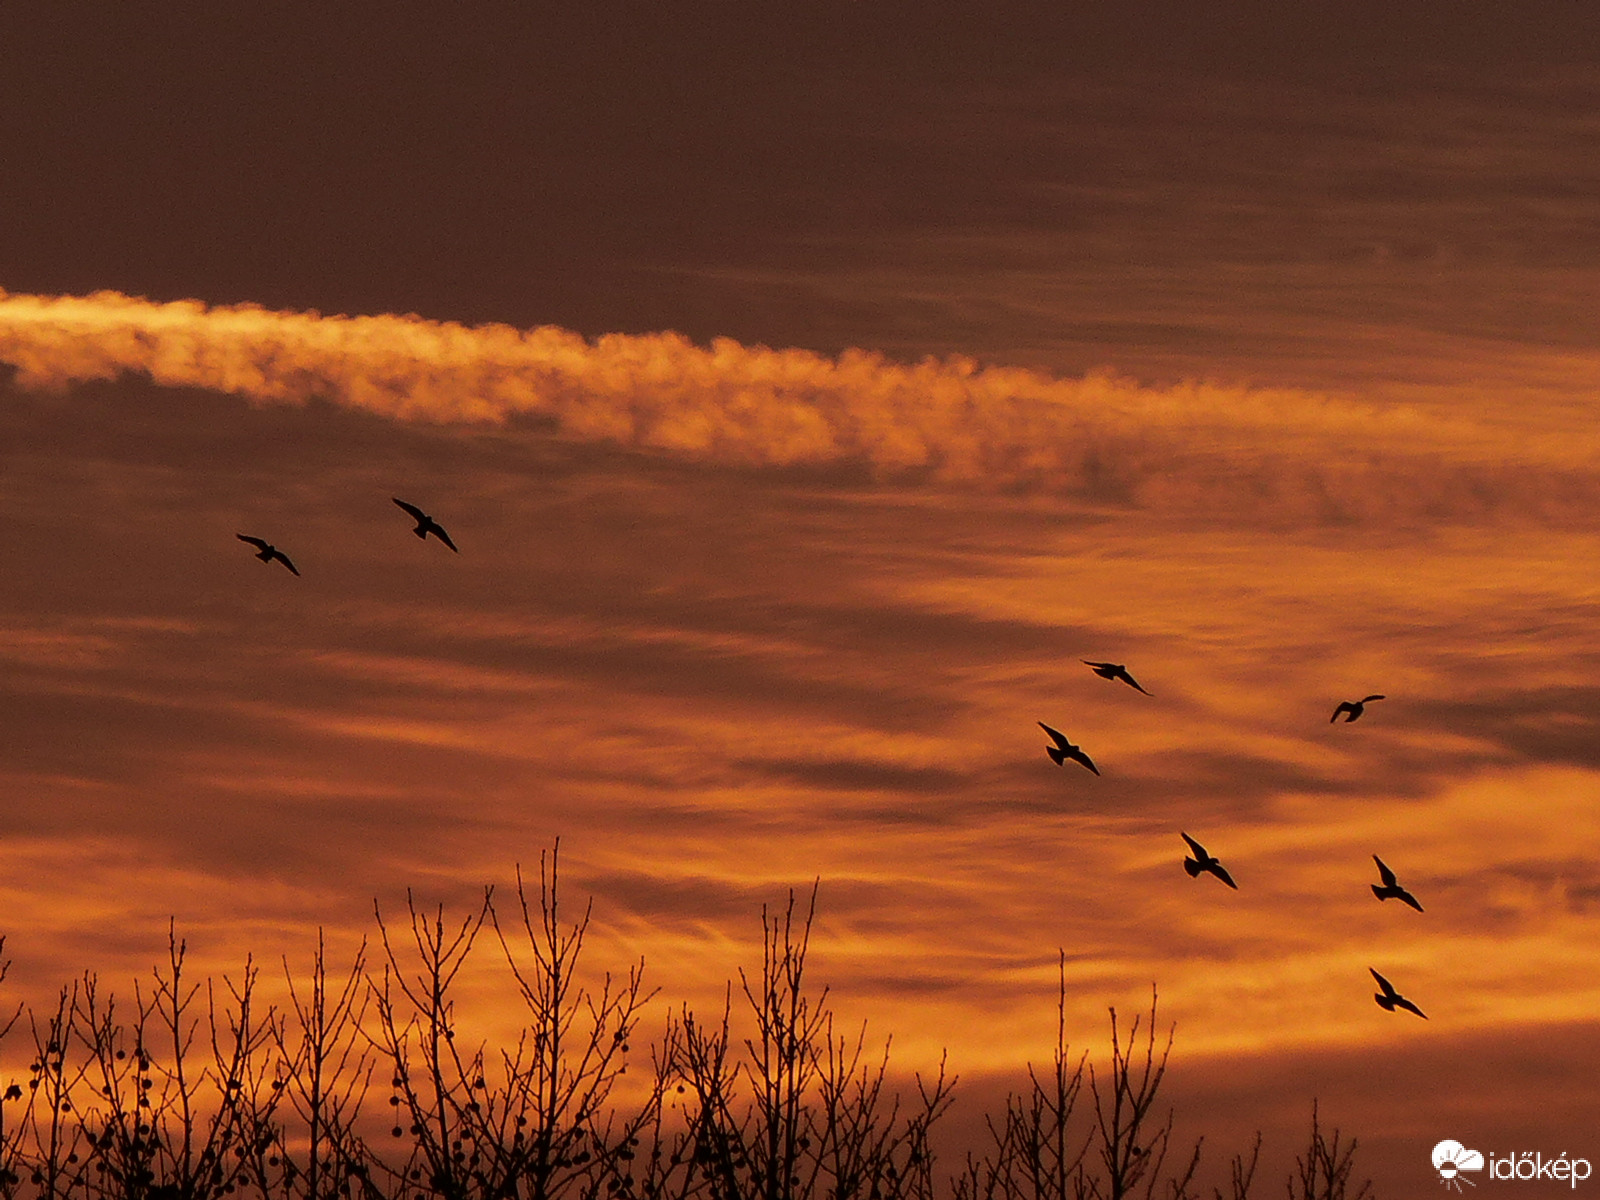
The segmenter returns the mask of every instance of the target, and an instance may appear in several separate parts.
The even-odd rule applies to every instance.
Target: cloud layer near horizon
[[[109,291],[83,298],[0,294],[0,356],[26,388],[57,388],[136,373],[160,384],[238,394],[259,402],[300,404],[319,399],[400,420],[445,423],[550,420],[567,438],[671,454],[717,465],[865,469],[878,479],[925,479],[1003,491],[1035,491],[1112,505],[1251,520],[1360,522],[1384,520],[1474,521],[1496,515],[1570,522],[1600,509],[1594,442],[1527,429],[1510,448],[1501,432],[1415,408],[1373,405],[1300,391],[1191,383],[1159,389],[1105,374],[1069,380],[1023,369],[983,366],[959,357],[900,364],[858,349],[830,358],[799,349],[775,350],[719,338],[704,348],[675,333],[609,334],[592,341],[557,327],[466,326],[408,315],[328,316],[184,301],[159,304]]]
[[[592,963],[610,967],[647,955],[665,1002],[715,1007],[735,969],[759,960],[759,909],[821,880],[815,966],[847,1015],[895,1036],[897,1061],[1003,1074],[1051,1043],[1059,946],[1068,954],[1069,1037],[1102,1038],[1106,1004],[1136,1012],[1157,979],[1184,1058],[1250,1080],[1296,1054],[1355,1064],[1405,1044],[1452,1095],[1466,1086],[1455,1048],[1583,1021],[1596,1005],[1595,734],[1594,538],[1571,494],[1535,505],[1587,451],[1551,449],[1549,413],[1531,408],[1518,428],[1525,473],[1486,465],[1492,424],[1297,394],[1062,381],[1038,374],[640,338],[439,326],[414,318],[341,319],[112,300],[0,300],[4,352],[32,392],[0,377],[0,710],[9,714],[0,872],[15,995],[45,995],[86,967],[121,981],[159,957],[172,914],[203,971],[232,970],[246,953],[295,959],[323,928],[352,946],[409,888],[454,912],[561,838],[570,894],[595,898]],[[912,425],[924,455],[953,429],[1009,446],[1041,433],[1060,461],[1097,436],[1100,474],[1059,486],[1046,474],[954,475],[937,459],[873,459],[861,446],[891,445],[934,385],[949,388],[942,424]],[[756,417],[790,403],[820,422],[810,470],[725,468],[767,462]],[[657,428],[675,403],[729,422],[727,441],[670,445]],[[1239,893],[1183,875],[1179,829],[1200,837],[1236,873]],[[1036,720],[1049,721],[1090,749],[1104,776],[1051,764]],[[1369,966],[1385,972],[1433,1018],[1408,1024],[1372,1005]],[[413,537],[391,496],[418,501],[450,528],[461,554]],[[1421,915],[1371,897],[1378,852],[1427,905]],[[1571,517],[1555,527],[1438,526],[1497,509]],[[254,561],[236,533],[265,534],[295,556],[303,577]],[[1077,659],[1127,660],[1151,696],[1095,678]],[[1519,1112],[1571,1058],[1565,1044],[1517,1084]],[[1334,702],[1382,690],[1389,698],[1353,727],[1328,722]],[[1362,479],[1345,522],[1328,521],[1345,479]],[[1261,529],[1285,508],[1300,526]]]

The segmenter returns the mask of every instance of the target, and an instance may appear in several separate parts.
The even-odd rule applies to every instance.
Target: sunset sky
[[[308,959],[320,926],[346,951],[415,893],[458,910],[560,841],[565,886],[594,900],[593,963],[618,969],[643,954],[662,1005],[712,1006],[760,953],[760,909],[819,882],[815,967],[841,1012],[887,1037],[908,1069],[949,1054],[977,1112],[1052,1047],[1058,951],[1066,953],[1068,1036],[1098,1053],[1108,1006],[1137,1012],[1154,982],[1177,1033],[1171,1081],[1180,1127],[1225,1157],[1262,1127],[1274,1172],[1295,1150],[1315,1096],[1386,1198],[1433,1194],[1432,1144],[1600,1156],[1600,431],[1600,17],[1553,1],[1469,16],[1444,4],[1030,4],[693,4],[287,6],[245,15],[221,6],[9,5],[0,10],[0,292],[0,913],[12,1000],[46,998],[87,968],[116,983],[149,971],[173,917],[206,971]],[[1223,859],[1240,890],[1182,873],[1183,829]],[[1393,866],[1427,912],[1373,899],[1374,853]],[[1103,775],[1049,762],[1041,720],[1083,745]],[[432,512],[461,549],[415,539],[393,496]],[[1384,972],[1430,1019],[1378,1009],[1368,967]],[[1095,677],[1080,659],[1125,662],[1151,695]],[[279,545],[302,575],[253,560],[240,532]],[[1383,692],[1357,724],[1328,723],[1336,703]]]

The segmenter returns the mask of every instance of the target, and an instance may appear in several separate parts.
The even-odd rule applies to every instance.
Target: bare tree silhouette
[[[29,1020],[34,1046],[34,1059],[30,1062],[25,1136],[28,1144],[25,1154],[30,1168],[27,1178],[43,1200],[54,1200],[83,1185],[84,1165],[80,1152],[86,1136],[70,1095],[81,1082],[88,1068],[82,1058],[74,1054],[73,1010],[78,998],[79,984],[60,991],[54,1010],[46,1014],[42,1022],[30,1011]]]
[[[1073,1200],[1082,1193],[1082,1169],[1091,1134],[1078,1132],[1072,1121],[1084,1080],[1086,1055],[1073,1062],[1065,1036],[1065,952],[1058,959],[1058,994],[1056,1040],[1048,1075],[1030,1063],[1027,1068],[1028,1084],[1024,1095],[1008,1095],[998,1125],[992,1114],[984,1120],[994,1146],[980,1161],[969,1154],[965,1174],[955,1180],[956,1200]]]
[[[92,1155],[92,1194],[142,1200],[215,1200],[253,1181],[246,1160],[265,1133],[260,1118],[259,1094],[267,1068],[264,1055],[271,1043],[273,1014],[258,1016],[252,1003],[257,971],[248,960],[238,984],[224,977],[221,997],[214,981],[191,985],[185,976],[186,943],[170,928],[166,970],[156,967],[149,995],[135,983],[135,1017],[131,1029],[118,1024],[114,997],[102,998],[96,979],[87,976],[75,994],[69,1025],[88,1050],[77,1078],[94,1080],[81,1127]],[[205,1019],[195,1010],[203,988],[205,995]],[[195,1046],[204,1029],[208,1046]]]
[[[1236,1154],[1230,1162],[1229,1191],[1225,1194],[1219,1187],[1213,1190],[1214,1200],[1249,1200],[1249,1195],[1258,1165],[1262,1139],[1262,1135],[1258,1132],[1252,1145],[1248,1162],[1242,1154]]]
[[[718,1024],[707,1028],[686,1011],[682,1023],[680,1070],[694,1092],[693,1153],[713,1200],[824,1195],[842,1200],[858,1197],[879,1200],[932,1196],[933,1174],[927,1132],[948,1107],[955,1082],[942,1065],[932,1079],[916,1076],[917,1094],[904,1113],[899,1099],[885,1096],[888,1045],[881,1059],[866,1058],[865,1026],[855,1036],[837,1035],[825,987],[812,996],[805,988],[805,966],[816,902],[816,888],[799,919],[793,892],[780,918],[763,909],[763,967],[758,982],[740,972],[741,989],[756,1028],[742,1043],[743,1056],[732,1059],[729,1007]]]
[[[1116,1009],[1110,1009],[1112,1053],[1110,1068],[1103,1081],[1090,1062],[1090,1087],[1094,1098],[1097,1132],[1096,1149],[1105,1172],[1103,1176],[1088,1175],[1086,1196],[1098,1200],[1126,1200],[1145,1182],[1144,1196],[1153,1197],[1170,1144],[1173,1117],[1170,1110],[1164,1123],[1154,1124],[1152,1117],[1158,1091],[1165,1074],[1176,1029],[1170,1028],[1158,1058],[1156,1052],[1157,993],[1154,985],[1143,1044],[1142,1063],[1138,1063],[1140,1017],[1135,1017],[1129,1031],[1127,1049],[1120,1042]],[[1186,1196],[1201,1154],[1197,1143],[1183,1173],[1170,1182],[1173,1197]]]
[[[1310,1138],[1305,1155],[1296,1159],[1297,1172],[1288,1179],[1289,1200],[1372,1200],[1371,1180],[1361,1183],[1352,1193],[1350,1181],[1354,1170],[1355,1138],[1341,1148],[1340,1132],[1335,1128],[1330,1139],[1324,1136],[1319,1124],[1318,1107],[1313,1102]]]
[[[680,1200],[1198,1200],[1199,1142],[1169,1169],[1174,1116],[1157,1108],[1175,1033],[1158,1036],[1158,997],[1125,1028],[1110,1009],[1110,1057],[1104,1064],[1068,1050],[1065,955],[1058,962],[1056,1041],[1047,1066],[1028,1066],[1025,1087],[987,1120],[988,1146],[951,1178],[939,1173],[929,1135],[950,1107],[956,1083],[942,1058],[935,1072],[904,1077],[891,1068],[890,1042],[870,1042],[865,1023],[846,1025],[807,972],[818,892],[763,912],[760,974],[739,971],[711,1022],[686,1007],[667,1013],[644,1053],[631,1050],[656,992],[645,987],[642,959],[620,974],[594,973],[582,959],[593,902],[570,918],[561,905],[558,844],[541,858],[537,889],[518,872],[515,904],[497,908],[492,890],[461,917],[422,908],[408,892],[404,925],[375,910],[382,954],[374,971],[364,941],[345,968],[332,972],[320,932],[307,975],[284,968],[285,1000],[262,1011],[256,967],[197,984],[186,970],[187,945],[170,925],[167,957],[124,1007],[90,973],[37,1013],[20,1006],[0,1022],[0,1043],[26,1018],[32,1044],[26,1078],[7,1079],[0,1095],[0,1200]],[[1310,1143],[1289,1181],[1290,1200],[1372,1200],[1371,1184],[1351,1185],[1355,1143],[1324,1135],[1314,1106]],[[479,990],[495,971],[519,1024],[508,1040],[468,1040],[478,1023],[457,1002]],[[1248,1200],[1262,1148],[1259,1134],[1248,1154],[1231,1159],[1227,1191],[1215,1187],[1212,1200]],[[372,1103],[373,1079],[389,1078],[388,1112]],[[472,959],[490,933],[499,953]]]
[[[1124,1047],[1115,1008],[1110,1009],[1111,1062],[1098,1072],[1086,1053],[1073,1058],[1066,1041],[1065,952],[1059,956],[1056,1042],[1048,1072],[1029,1064],[1025,1094],[1008,1096],[999,1122],[986,1118],[992,1148],[981,1160],[969,1156],[965,1172],[954,1181],[956,1200],[1122,1200],[1133,1195],[1189,1200],[1200,1157],[1200,1144],[1195,1144],[1182,1173],[1163,1179],[1162,1171],[1171,1141],[1172,1115],[1158,1123],[1153,1113],[1173,1040],[1172,1029],[1158,1055],[1156,1048],[1157,997],[1154,987],[1143,1039],[1138,1035],[1143,1018],[1134,1018]],[[1081,1120],[1074,1121],[1087,1079],[1092,1106]]]
[[[275,1058],[269,1088],[254,1087],[246,1094],[259,1102],[249,1115],[257,1132],[245,1155],[265,1194],[288,1200],[328,1200],[348,1193],[352,1177],[368,1187],[369,1160],[356,1129],[357,1116],[369,1088],[374,1065],[362,1024],[370,995],[366,972],[366,942],[361,942],[343,979],[329,977],[325,937],[320,929],[308,980],[297,981],[286,959],[283,964],[289,1003],[270,1026]],[[286,1105],[304,1133],[291,1144],[279,1122],[279,1109]]]
[[[620,979],[605,975],[597,993],[578,985],[576,971],[591,914],[588,908],[574,925],[561,925],[557,849],[541,860],[539,895],[534,903],[518,871],[516,924],[503,925],[489,891],[477,911],[447,929],[441,911],[426,918],[407,897],[414,964],[406,965],[380,914],[379,925],[386,960],[382,985],[375,985],[376,1043],[393,1069],[391,1103],[400,1113],[392,1135],[406,1135],[399,1121],[409,1119],[409,1155],[386,1168],[393,1179],[414,1185],[424,1183],[445,1200],[516,1197],[540,1200],[574,1191],[590,1195],[599,1180],[614,1184],[612,1195],[627,1196],[640,1131],[652,1123],[663,1083],[658,1078],[639,1105],[624,1116],[609,1101],[625,1070],[629,1038],[652,995],[644,990],[642,960]],[[527,1021],[515,1044],[493,1055],[483,1046],[464,1051],[458,1046],[452,986],[486,924],[495,930]]]
[[[22,1180],[22,1136],[26,1128],[27,1108],[20,1103],[24,1100],[23,1085],[17,1078],[4,1079],[0,1094],[0,1200],[11,1200]],[[0,1043],[4,1042],[20,1019],[25,1007],[19,1002],[8,1016],[0,1017]],[[0,983],[4,981],[10,970],[10,960],[4,957],[5,937],[0,934]]]
[[[418,910],[411,892],[407,892],[409,930],[417,961],[414,974],[409,973],[380,910],[375,910],[385,957],[382,984],[373,983],[377,1028],[373,1039],[393,1070],[391,1103],[410,1124],[404,1131],[397,1120],[393,1136],[411,1135],[406,1158],[400,1164],[385,1164],[392,1178],[419,1184],[447,1200],[464,1200],[472,1191],[467,1172],[478,1167],[478,1148],[466,1148],[464,1116],[477,1076],[468,1074],[453,1045],[456,1035],[450,990],[488,916],[489,892],[478,909],[447,929],[441,906],[430,919]]]

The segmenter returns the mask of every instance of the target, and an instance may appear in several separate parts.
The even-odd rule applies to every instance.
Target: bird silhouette
[[[1237,885],[1218,859],[1207,852],[1203,846],[1185,832],[1180,833],[1194,854],[1193,858],[1185,857],[1184,868],[1191,878],[1196,878],[1200,872],[1205,871],[1211,873],[1232,889],[1238,890]]]
[[[296,576],[301,575],[288,556],[263,539],[237,533],[237,538],[258,548],[255,556],[265,563],[269,563],[275,559],[282,562],[285,567]]]
[[[1088,755],[1078,746],[1071,743],[1063,734],[1042,722],[1037,722],[1053,740],[1057,744],[1046,747],[1047,755],[1058,765],[1064,765],[1064,760],[1070,758],[1079,763],[1098,776],[1100,772]]]
[[[453,551],[459,553],[458,549],[442,526],[421,509],[398,498],[393,498],[394,503],[410,515],[417,523],[413,532],[420,538],[425,540],[430,533],[434,535]]]
[[[1399,994],[1388,980],[1369,966],[1369,971],[1384,991],[1374,994],[1374,999],[1379,1006],[1391,1012],[1399,1008],[1404,1009],[1426,1020],[1427,1016],[1412,1002]]]
[[[1146,695],[1150,695],[1130,674],[1125,665],[1121,664],[1080,660],[1093,669],[1094,673],[1108,680],[1124,682],[1135,689]]]
[[[1346,714],[1346,724],[1355,721],[1363,714],[1366,703],[1387,698],[1381,694],[1373,694],[1355,702],[1342,702],[1338,705],[1330,719],[1330,723],[1336,722],[1341,714]]]
[[[1400,885],[1394,872],[1377,856],[1373,855],[1384,885],[1371,885],[1374,895],[1381,901],[1395,897],[1419,912],[1425,911],[1417,900],[1407,889]]]

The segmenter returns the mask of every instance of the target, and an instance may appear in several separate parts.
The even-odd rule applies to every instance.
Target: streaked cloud
[[[760,960],[759,911],[819,887],[811,977],[911,1068],[950,1052],[974,1146],[984,1103],[1054,1044],[1058,952],[1064,951],[1067,1037],[1102,1050],[1107,1006],[1142,1012],[1155,982],[1178,1033],[1172,1080],[1181,1128],[1229,1151],[1266,1125],[1269,1192],[1302,1142],[1311,1096],[1383,1166],[1378,1193],[1410,1196],[1433,1141],[1594,1152],[1597,987],[1596,518],[1600,511],[1596,73],[1577,16],[1501,21],[1288,8],[1244,23],[1165,0],[1152,12],[921,13],[915,38],[883,5],[728,21],[625,21],[594,39],[430,19],[246,38],[141,23],[41,29],[8,77],[6,265],[18,294],[0,294],[0,925],[18,962],[1,997],[44,997],[88,967],[118,988],[162,957],[172,917],[200,973],[304,955],[323,928],[345,948],[416,898],[459,912],[561,840],[567,901],[595,900],[587,964],[598,972],[646,959],[660,1004],[719,1010],[729,979]],[[462,546],[459,558],[412,537],[391,495],[433,511]],[[467,1026],[495,1034],[507,1010],[482,969],[461,1001]],[[1183,829],[1226,861],[1242,890],[1183,874]],[[1089,749],[1104,777],[1047,761],[1041,718]],[[1423,899],[1425,915],[1372,898],[1378,852]],[[1383,969],[1433,1020],[1380,1011],[1367,968]],[[1081,658],[1128,661],[1151,697],[1092,677]],[[270,537],[305,575],[253,561],[235,534]],[[1327,722],[1337,700],[1387,693],[1356,725]],[[622,63],[638,86],[597,97],[592,80]],[[483,69],[424,75],[441,50]]]
[[[468,905],[560,838],[569,895],[595,897],[592,962],[613,968],[645,954],[667,1000],[717,1007],[736,968],[759,960],[759,908],[820,885],[815,967],[848,1018],[869,1017],[911,1066],[949,1049],[963,1074],[1014,1069],[1052,1030],[1058,948],[1068,951],[1069,1035],[1099,1039],[1107,1003],[1135,1011],[1158,981],[1184,1057],[1270,1076],[1282,1060],[1366,1055],[1408,1036],[1480,1041],[1507,1027],[1569,1025],[1592,1009],[1597,880],[1574,849],[1600,835],[1591,815],[1592,537],[1573,490],[1541,506],[1589,450],[1554,442],[1533,412],[1516,462],[1493,461],[1504,438],[1471,420],[1288,393],[1056,380],[1037,373],[690,344],[670,337],[586,341],[560,331],[465,330],[406,318],[344,319],[107,299],[35,301],[0,301],[6,356],[36,364],[2,387],[4,556],[0,595],[0,700],[11,716],[0,778],[12,800],[0,846],[18,987],[46,991],[88,965],[119,978],[145,967],[175,914],[206,968],[303,951],[322,923],[348,944],[406,899]],[[882,445],[981,439],[968,464],[1038,434],[1059,458],[1088,429],[1103,457],[1062,488],[1029,467],[989,477],[870,457],[869,414]],[[791,461],[759,456],[755,408],[793,403],[840,428]],[[667,445],[650,432],[674,405],[736,409],[728,439]],[[1434,1019],[1411,1034],[1371,1003],[1369,965],[1383,970]],[[1181,829],[1200,838],[1240,880],[1239,893],[1183,875]],[[1372,853],[1382,853],[1429,909],[1423,916],[1374,901]],[[1048,762],[1039,719],[1065,730],[1102,764],[1101,779]],[[391,495],[413,497],[450,527],[462,554],[413,538]],[[268,535],[296,557],[302,579],[253,561],[237,532]],[[1078,659],[1126,660],[1151,696],[1096,678]],[[1354,726],[1328,724],[1334,703],[1376,691],[1390,696]],[[968,399],[922,425],[913,396],[943,388]]]
[[[1103,374],[1072,380],[953,358],[900,365],[863,350],[832,357],[717,340],[704,348],[672,333],[585,338],[559,328],[468,327],[410,316],[334,317],[184,301],[164,305],[107,292],[84,297],[0,297],[0,355],[25,387],[50,388],[140,373],[159,384],[243,395],[255,401],[302,404],[319,399],[398,419],[444,422],[550,421],[565,436],[722,465],[865,469],[875,476],[1044,492],[1104,504],[1236,519],[1357,523],[1380,520],[1474,521],[1497,515],[1569,520],[1588,517],[1600,499],[1593,439],[1534,435],[1509,447],[1497,431],[1435,413],[1292,391],[1192,383],[1157,389]]]

